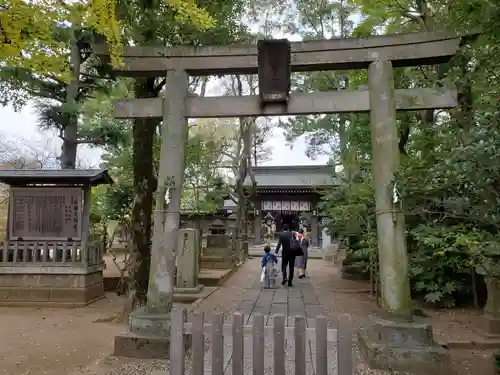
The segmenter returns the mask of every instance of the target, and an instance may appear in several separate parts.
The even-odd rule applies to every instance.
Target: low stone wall
[[[101,269],[76,269],[60,270],[53,268],[49,270],[33,267],[18,268],[16,273],[12,272],[5,274],[0,274],[0,306],[23,306],[46,307],[65,307],[70,308],[83,307],[99,299],[104,297],[103,273]]]
[[[80,241],[64,242],[11,241],[0,243],[0,306],[66,307],[70,308],[83,307],[104,296],[103,272],[104,266],[101,247],[96,246],[84,246]]]

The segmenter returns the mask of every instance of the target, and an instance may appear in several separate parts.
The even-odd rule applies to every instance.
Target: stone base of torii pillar
[[[115,337],[114,355],[139,358],[168,358],[170,343],[169,337],[170,333],[170,314],[158,313],[149,313],[145,307],[130,313],[129,331]],[[204,286],[198,284],[200,243],[199,245],[199,231],[191,228],[179,229],[176,254],[177,272],[173,301],[191,302],[204,297],[211,292],[204,293]]]
[[[412,319],[398,319],[394,317],[387,318],[379,314],[371,314],[369,318],[369,325],[358,330],[358,347],[364,359],[371,368],[386,370],[408,372],[414,374],[447,374],[450,368],[449,354],[447,349],[443,348],[434,341],[432,329],[428,319],[414,315]]]
[[[161,358],[168,358],[170,350],[170,314],[152,314],[146,311],[145,307],[136,310],[130,314],[129,325],[129,330],[119,335],[115,336],[115,342],[113,356],[154,359]]]

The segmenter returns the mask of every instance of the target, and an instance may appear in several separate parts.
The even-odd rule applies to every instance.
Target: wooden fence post
[[[264,314],[256,314],[253,319],[252,325],[244,326],[244,314],[234,312],[232,325],[224,325],[224,316],[220,313],[213,314],[211,323],[204,323],[204,314],[200,312],[194,312],[191,323],[185,323],[186,309],[173,309],[172,314],[171,343],[170,349],[171,375],[185,375],[185,335],[191,335],[192,349],[192,375],[204,375],[205,369],[205,336],[211,337],[211,375],[224,375],[224,337],[228,338],[232,336],[232,375],[244,375],[244,341],[245,333],[252,336],[253,359],[252,359],[253,375],[264,375],[265,369],[265,335],[272,332],[273,342],[273,363],[274,375],[285,375],[286,351],[285,340],[293,340],[295,348],[294,375],[306,375],[308,341],[315,341],[316,345],[315,361],[316,365],[316,375],[328,375],[328,342],[336,341],[338,375],[352,375],[353,367],[353,338],[352,323],[350,315],[346,314],[339,316],[336,330],[328,329],[327,317],[318,315],[315,320],[315,328],[306,328],[306,318],[302,316],[295,317],[293,327],[285,327],[285,316],[276,314],[273,318],[274,326],[265,326]]]

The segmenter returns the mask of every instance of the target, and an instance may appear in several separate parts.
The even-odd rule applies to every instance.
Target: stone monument
[[[203,289],[203,285],[198,283],[199,267],[200,269],[199,258],[200,249],[199,238],[199,231],[191,228],[179,230],[177,253],[176,261],[177,265],[177,270],[176,285],[174,288],[174,292],[183,294],[184,293],[194,294],[198,293]]]
[[[483,323],[483,327],[485,334],[488,338],[493,338],[497,339],[500,338],[500,277],[491,277],[485,276],[485,281],[487,289],[487,302],[484,308]]]
[[[103,273],[104,266],[102,242],[89,242],[89,232],[91,201],[91,187],[103,184],[109,184],[113,182],[106,170],[45,170],[35,169],[7,170],[0,170],[0,182],[9,185],[9,215],[6,241],[0,243],[0,305],[7,306],[65,307],[82,307],[104,296]]]

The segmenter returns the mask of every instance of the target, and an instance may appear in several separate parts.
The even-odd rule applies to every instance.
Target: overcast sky
[[[0,139],[6,137],[15,140],[20,140],[25,144],[36,144],[38,149],[41,147],[50,148],[50,152],[59,154],[60,150],[60,141],[53,132],[40,131],[37,125],[37,116],[33,107],[29,105],[19,112],[15,112],[11,106],[4,107],[0,107]],[[272,136],[269,137],[268,146],[272,147],[272,159],[262,164],[269,165],[283,166],[290,165],[317,165],[326,164],[329,156],[323,155],[314,160],[309,159],[306,155],[306,144],[303,136],[295,142],[292,148],[286,144],[282,129],[274,128]],[[82,147],[81,144],[78,149],[78,157],[84,166],[89,167],[97,167],[100,160],[101,150],[97,148]],[[212,81],[208,88],[210,95],[219,95],[218,84]],[[273,36],[277,38],[287,37],[291,41],[301,40],[297,35],[283,35]],[[251,29],[255,32],[259,29],[260,25],[251,23]]]
[[[58,153],[60,150],[60,141],[53,132],[43,132],[37,128],[37,116],[33,107],[29,105],[19,112],[15,112],[13,108],[9,106],[5,107],[0,107],[0,136],[5,137],[11,140],[20,141],[25,144],[32,144],[38,149],[43,147],[48,149],[45,151]],[[326,164],[328,157],[324,156],[320,157],[316,160],[310,160],[305,154],[306,148],[305,139],[300,139],[296,141],[291,150],[287,145],[281,129],[273,129],[273,135],[268,142],[272,149],[272,159],[264,164],[269,165],[311,165]],[[92,149],[79,146],[79,157],[86,166],[96,167],[99,163],[101,151],[97,148]]]

